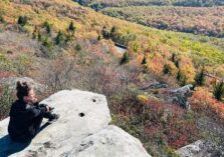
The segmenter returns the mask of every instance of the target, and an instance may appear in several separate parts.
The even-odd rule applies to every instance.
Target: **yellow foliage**
[[[190,58],[182,55],[180,57],[180,63],[179,67],[181,72],[185,77],[186,75],[186,83],[193,83],[194,81],[195,76],[196,74],[194,66]]]
[[[138,95],[137,98],[140,102],[145,103],[148,101],[148,96],[144,95]]]

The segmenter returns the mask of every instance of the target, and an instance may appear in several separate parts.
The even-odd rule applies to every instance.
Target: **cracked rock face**
[[[108,125],[111,120],[110,113],[107,103],[106,96],[94,93],[77,90],[64,90],[50,96],[50,97],[41,102],[49,105],[55,108],[54,112],[60,114],[60,119],[56,122],[43,129],[32,141],[28,146],[23,146],[20,144],[12,142],[7,135],[8,118],[0,122],[0,155],[1,157],[5,155],[11,156],[22,157],[26,156],[65,157],[130,157],[150,157],[145,150],[139,140],[135,138],[116,126]],[[47,121],[43,120],[42,125]]]

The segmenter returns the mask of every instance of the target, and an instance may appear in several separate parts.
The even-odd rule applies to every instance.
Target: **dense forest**
[[[152,6],[150,5],[165,6],[171,5],[176,6],[184,6],[201,7],[205,7],[220,6],[224,5],[224,1],[222,0],[112,0],[114,1],[106,0],[74,0],[82,5],[84,5],[89,6],[95,9],[100,9],[106,7],[115,7],[134,6]]]
[[[219,37],[224,37],[224,18],[223,20],[224,12],[224,7],[203,7],[205,8],[199,7],[170,7],[166,6],[162,7],[155,6],[149,7],[137,6],[139,7],[124,7],[118,8],[120,7],[107,8],[102,10],[103,13],[110,16],[119,18],[134,22],[151,27],[162,29],[177,31],[196,34],[202,34],[210,36]]]

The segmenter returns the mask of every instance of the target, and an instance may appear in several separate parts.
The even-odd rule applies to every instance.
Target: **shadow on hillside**
[[[9,136],[10,135],[5,135],[4,137],[0,138],[0,157],[7,157],[11,155],[19,152],[23,150],[30,145],[30,144],[32,140],[27,142],[21,143],[12,141]],[[45,124],[41,126],[40,131],[39,129],[38,133],[40,132],[49,125],[49,123],[45,123]]]

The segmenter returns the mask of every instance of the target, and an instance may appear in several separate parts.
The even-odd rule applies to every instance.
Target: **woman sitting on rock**
[[[35,95],[34,89],[26,82],[21,83],[18,80],[16,89],[17,91],[17,97],[18,99],[12,104],[9,116],[10,116],[10,122],[9,120],[8,130],[10,138],[14,141],[19,142],[27,142],[31,140],[38,132],[40,130],[40,126],[43,119],[43,118],[47,118],[49,123],[53,122],[59,118],[59,114],[53,114],[51,111],[54,109],[44,104],[39,104]]]

